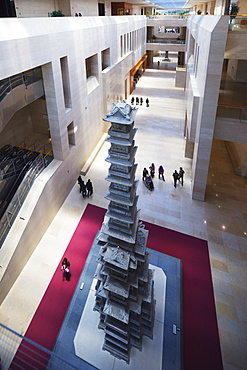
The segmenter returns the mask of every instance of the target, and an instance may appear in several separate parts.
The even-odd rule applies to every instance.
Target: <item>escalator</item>
[[[0,171],[1,175],[0,179],[0,221],[7,208],[23,179],[26,173],[32,164],[34,160],[40,153],[31,151],[25,149],[16,147],[12,147],[8,145],[0,149]]]
[[[43,157],[41,153],[22,148],[6,145],[0,149],[0,235],[0,248],[9,230],[12,225],[17,214],[34,180],[37,176],[45,167]]]

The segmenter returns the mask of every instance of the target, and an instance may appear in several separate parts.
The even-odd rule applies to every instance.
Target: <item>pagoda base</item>
[[[153,333],[153,340],[143,335],[142,344],[142,352],[134,347],[131,348],[129,364],[112,356],[109,352],[102,349],[104,341],[104,330],[98,329],[99,321],[99,313],[92,310],[95,303],[95,287],[97,280],[93,280],[83,312],[75,335],[74,342],[76,356],[100,370],[123,370],[131,368],[138,370],[147,368],[150,369],[162,370],[163,343],[165,323],[165,307],[166,285],[166,275],[162,269],[149,264],[149,268],[155,270],[154,277],[154,299],[156,300],[155,313],[155,319]]]

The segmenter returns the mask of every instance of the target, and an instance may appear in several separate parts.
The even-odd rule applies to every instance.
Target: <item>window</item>
[[[69,82],[69,78],[68,63],[67,57],[62,57],[64,58],[60,58],[60,62],[62,78],[63,91],[64,97],[65,108],[71,108],[71,98]]]
[[[104,50],[101,53],[102,71],[103,70],[109,66],[110,66],[110,48],[108,48]]]
[[[194,66],[193,71],[195,75],[196,78],[197,72],[198,63],[199,55],[199,46],[196,42],[195,48],[194,61]]]
[[[120,39],[120,56],[123,57],[123,37],[121,34]]]
[[[86,65],[86,77],[87,79],[92,76],[96,77],[98,80],[98,61],[97,54],[94,55],[90,57],[85,59]]]
[[[68,140],[70,148],[71,150],[73,145],[74,147],[75,145],[75,135],[74,122],[71,122],[67,127]]]

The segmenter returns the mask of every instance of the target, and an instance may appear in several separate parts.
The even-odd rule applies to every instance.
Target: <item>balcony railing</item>
[[[48,350],[42,346],[25,337],[4,325],[0,323],[1,349],[1,355],[0,366],[2,370],[6,370],[11,368],[20,369],[49,369],[70,370],[77,369],[79,368],[70,363],[65,359],[62,358],[55,353]]]
[[[163,44],[185,44],[185,40],[165,40],[153,39],[149,39],[148,38],[147,43]]]
[[[26,72],[24,72],[10,77],[3,80],[0,80],[0,102],[6,97],[8,93],[9,93],[15,88],[23,84],[27,87],[29,85],[41,79],[42,79],[42,75],[41,68],[37,68]]]
[[[229,23],[229,31],[243,31],[247,32],[247,16],[230,16]]]
[[[147,18],[150,19],[158,19],[160,20],[165,19],[169,20],[167,19],[186,19],[191,15],[188,13],[186,14],[182,14],[184,15],[179,14],[167,15],[169,14],[165,15],[147,15]]]
[[[238,107],[218,105],[217,110],[217,116],[218,118],[222,117],[227,118],[238,120],[242,123],[247,123],[247,108],[243,107]]]

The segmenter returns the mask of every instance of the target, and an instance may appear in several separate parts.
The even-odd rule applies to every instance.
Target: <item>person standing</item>
[[[160,63],[159,59],[157,63],[158,65],[158,69],[160,65]]]
[[[143,98],[141,96],[140,100],[140,104],[141,106],[143,102]]]
[[[178,178],[179,180],[179,175],[177,171],[178,170],[175,170],[172,176],[173,176],[174,182],[174,186],[176,189]]]
[[[152,163],[149,168],[150,172],[151,179],[152,178],[154,178],[155,171],[155,167],[154,163]]]
[[[70,281],[70,264],[67,258],[65,257],[62,262],[62,265],[61,270],[63,270],[63,280],[64,282],[64,278],[66,282]]]
[[[149,107],[149,99],[147,97],[146,102],[146,106]]]
[[[87,194],[88,197],[92,195],[93,193],[93,187],[92,183],[90,179],[89,178],[86,184]]]
[[[134,96],[132,96],[131,101],[132,106],[133,105],[135,100]]]
[[[183,185],[183,179],[185,171],[184,171],[182,167],[180,167],[179,174],[179,182],[181,182],[182,187]]]
[[[81,176],[80,174],[77,180],[78,180],[78,185],[80,186],[83,181]]]
[[[144,181],[148,175],[148,171],[145,167],[143,170],[142,180]]]
[[[82,197],[85,198],[87,194],[86,189],[87,191],[86,186],[83,180],[82,181],[80,185],[80,193],[82,193]]]
[[[160,176],[164,182],[165,181],[164,174],[164,169],[162,165],[160,165],[158,171],[158,177],[160,180]]]
[[[136,97],[136,105],[139,105],[139,99],[140,98]]]

